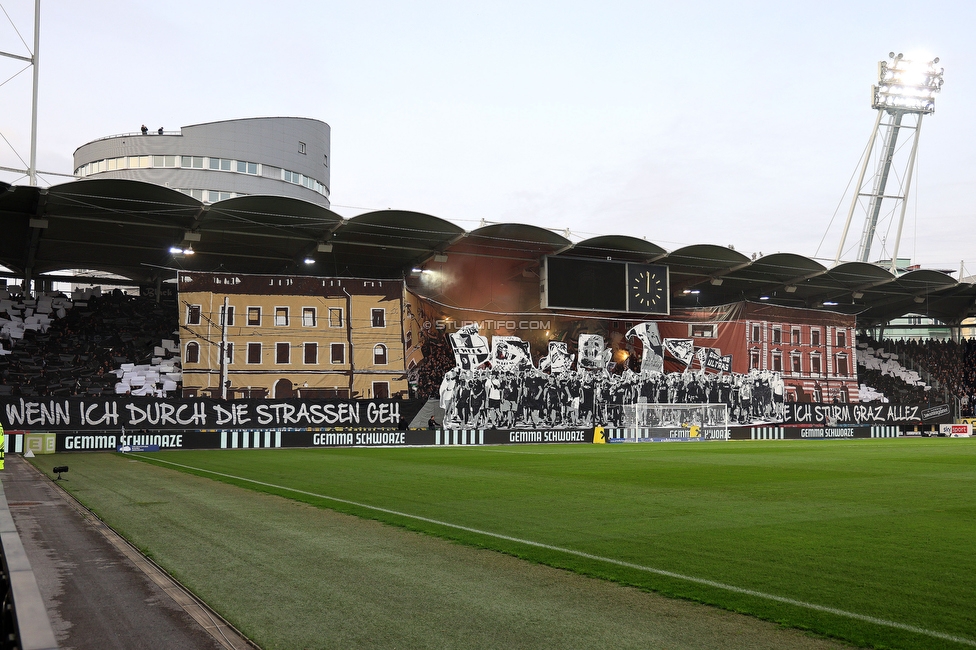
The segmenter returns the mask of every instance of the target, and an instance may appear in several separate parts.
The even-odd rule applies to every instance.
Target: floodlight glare
[[[315,259],[309,256],[304,259],[304,264],[308,265],[312,265],[315,264]]]
[[[943,82],[944,68],[938,67],[939,57],[927,62],[918,60],[913,61],[903,58],[902,53],[891,57],[891,61],[879,61],[878,85],[873,86],[873,108],[896,112],[928,114],[933,113],[935,108],[935,95],[940,92]]]

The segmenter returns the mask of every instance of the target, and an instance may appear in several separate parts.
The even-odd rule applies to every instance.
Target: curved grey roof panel
[[[643,239],[624,235],[609,235],[590,238],[576,243],[565,255],[592,258],[603,258],[639,262],[655,261],[666,255],[667,251],[659,246]]]

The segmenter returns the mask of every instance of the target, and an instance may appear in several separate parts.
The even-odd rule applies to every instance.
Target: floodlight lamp
[[[852,298],[856,300],[863,298],[864,295],[863,292],[858,291],[854,291],[853,293],[852,291]]]
[[[183,249],[175,246],[169,248],[169,253],[175,255],[182,255],[183,253]]]
[[[188,246],[187,248],[183,249],[183,254],[188,256],[194,254],[194,252],[193,248]]]
[[[303,262],[307,265],[311,265],[315,264],[315,259],[310,256],[308,256],[304,258]]]
[[[835,306],[840,304],[834,301],[825,301],[821,304],[824,306]]]
[[[333,245],[330,243],[319,243],[316,248],[317,252],[328,253],[332,252]]]
[[[915,296],[913,301],[917,304],[921,304],[925,302],[925,298],[922,296]]]
[[[721,286],[723,283],[723,278],[718,277],[710,279],[710,284],[713,286]]]
[[[771,298],[769,296],[765,295],[759,297],[759,300],[763,301],[767,301]]]
[[[794,285],[786,285],[785,288],[786,293],[795,293],[797,289],[798,288]]]
[[[889,60],[879,62],[878,84],[873,87],[873,108],[886,110],[892,113],[896,112],[925,114],[934,112],[935,95],[940,92],[943,84],[944,68],[937,68],[938,56],[930,61],[904,59],[901,53]]]

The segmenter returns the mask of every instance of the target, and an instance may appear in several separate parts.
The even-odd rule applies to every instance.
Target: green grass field
[[[786,441],[692,444],[537,446],[465,448],[256,450],[163,452],[130,457],[198,475],[506,553],[536,562],[725,608],[862,645],[901,648],[976,648],[976,441],[936,439],[848,441]],[[126,522],[90,503],[100,498],[79,484],[66,486],[125,534]],[[42,470],[61,462],[85,464],[80,457],[60,455],[35,459]],[[154,548],[152,534],[135,542],[166,567],[165,550]],[[113,487],[118,503],[125,503],[125,484]],[[151,510],[152,503],[128,505]],[[180,567],[167,567],[180,579]]]

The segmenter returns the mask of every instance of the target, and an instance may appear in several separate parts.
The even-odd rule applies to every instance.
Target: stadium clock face
[[[628,311],[632,312],[668,314],[668,289],[667,268],[659,265],[650,265],[628,264]]]

